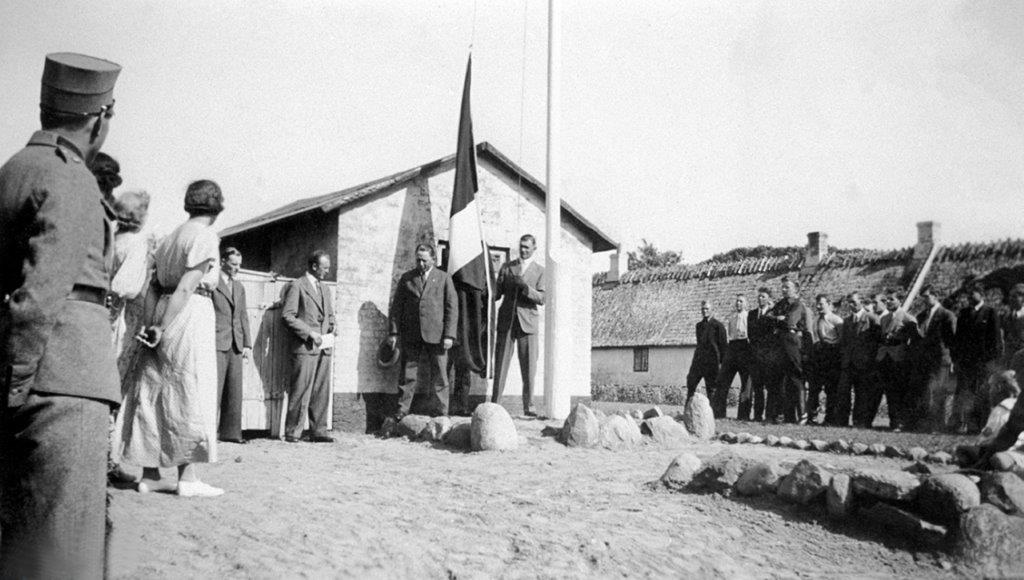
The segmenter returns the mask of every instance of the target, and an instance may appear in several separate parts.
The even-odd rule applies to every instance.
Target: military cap
[[[46,57],[42,79],[40,107],[44,109],[61,113],[84,115],[95,115],[103,112],[113,104],[113,88],[121,69],[120,65],[106,60],[75,53],[50,53]]]

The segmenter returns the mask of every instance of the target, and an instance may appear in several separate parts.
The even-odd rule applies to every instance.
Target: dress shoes
[[[331,443],[335,442],[335,438],[331,436],[322,434],[318,434],[316,435],[312,435],[308,440],[315,443]]]
[[[239,444],[243,444],[243,445],[248,443],[248,441],[242,438],[222,438],[218,441]]]
[[[283,439],[288,443],[296,443],[300,441],[300,439],[296,437],[288,436],[287,436]]]

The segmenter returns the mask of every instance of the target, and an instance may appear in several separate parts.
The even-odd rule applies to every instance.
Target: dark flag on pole
[[[448,269],[453,278],[459,302],[458,340],[452,357],[454,364],[487,378],[489,360],[490,280],[488,253],[483,239],[479,210],[476,202],[477,180],[475,148],[470,110],[471,55],[467,63],[458,133],[454,185],[450,217]]]

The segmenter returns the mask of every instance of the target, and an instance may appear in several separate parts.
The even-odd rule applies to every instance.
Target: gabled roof
[[[319,196],[299,200],[220,231],[220,237],[231,236],[310,211],[330,212],[369,196],[399,187],[419,176],[430,176],[447,169],[454,164],[455,158],[453,154],[419,166],[350,188]],[[543,184],[487,142],[477,144],[477,158],[485,158],[499,169],[518,179],[543,199],[546,195],[546,189]],[[562,219],[574,224],[592,241],[594,252],[617,249],[618,244],[585,217],[563,200],[561,204],[562,210]]]

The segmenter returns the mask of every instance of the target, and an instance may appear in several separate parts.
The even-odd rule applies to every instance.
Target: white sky
[[[693,262],[738,246],[804,244],[807,231],[824,230],[839,247],[896,248],[914,244],[917,220],[938,220],[948,243],[1024,237],[1024,1],[724,2],[587,0],[565,3],[563,15],[563,196],[630,250],[644,238]],[[8,0],[0,4],[0,158],[14,154],[37,127],[38,85],[46,52],[77,51],[114,60],[125,67],[115,92],[117,114],[105,150],[121,161],[125,186],[146,188],[153,196],[151,227],[166,232],[185,217],[180,205],[186,183],[202,177],[219,181],[229,204],[218,225],[228,226],[299,198],[332,192],[453,153],[467,47],[474,42],[473,112],[476,138],[492,143],[543,181],[546,54],[546,1],[420,1],[48,2]]]

